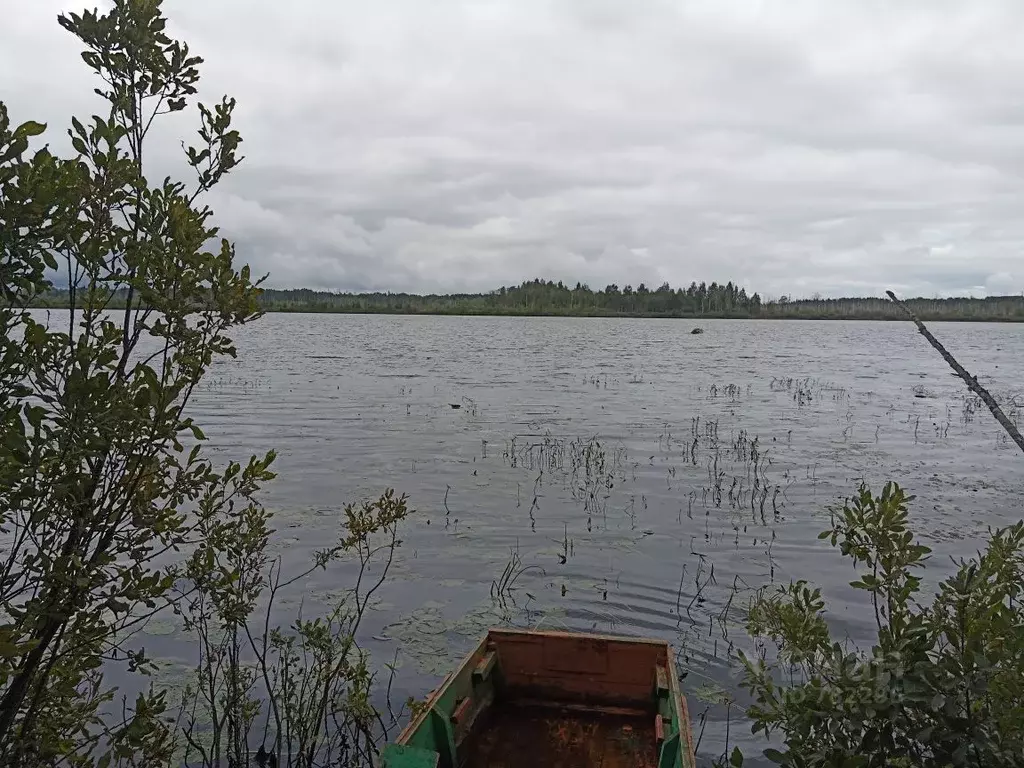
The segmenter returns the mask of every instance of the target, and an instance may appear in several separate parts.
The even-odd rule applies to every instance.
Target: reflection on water
[[[408,494],[418,512],[405,531],[401,559],[367,622],[367,646],[383,661],[400,655],[395,696],[422,696],[489,625],[502,624],[652,635],[669,639],[676,646],[695,722],[707,710],[701,753],[708,757],[723,749],[728,710],[732,740],[758,752],[727,701],[743,702],[729,658],[742,635],[743,608],[753,589],[767,583],[805,577],[823,586],[836,631],[857,641],[869,638],[873,618],[849,583],[854,573],[816,534],[828,523],[827,507],[860,481],[896,480],[918,496],[911,510],[941,569],[947,554],[972,554],[985,528],[1021,516],[1020,456],[909,323],[707,321],[700,336],[684,321],[581,319],[269,315],[239,335],[239,359],[216,365],[192,409],[218,454],[238,458],[275,447],[279,478],[264,495],[276,518],[284,561],[298,563],[335,533],[342,503],[375,496],[386,486]],[[1013,398],[1024,380],[1024,326],[936,324],[932,331],[1017,414]],[[329,603],[341,585],[321,578],[299,586],[284,609]],[[188,658],[188,645],[163,623],[149,640],[173,658]]]

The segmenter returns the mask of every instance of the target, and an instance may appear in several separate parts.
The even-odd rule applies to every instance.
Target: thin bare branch
[[[915,324],[919,331],[964,382],[970,390],[979,396],[986,405],[994,417],[1020,449],[1024,453],[1024,438],[1016,427],[1005,415],[998,403],[985,387],[978,382],[977,377],[969,373],[935,337],[905,303],[898,299],[892,291],[886,291],[889,297]]]

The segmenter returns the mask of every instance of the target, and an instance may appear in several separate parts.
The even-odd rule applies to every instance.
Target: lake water
[[[762,746],[736,716],[743,702],[729,652],[741,639],[744,606],[756,586],[803,577],[823,586],[836,634],[868,642],[873,621],[862,595],[849,587],[854,569],[816,535],[828,525],[827,506],[855,490],[859,481],[896,480],[917,496],[911,511],[915,528],[935,551],[936,572],[948,568],[949,555],[972,555],[987,528],[1022,517],[1023,457],[910,323],[705,321],[703,335],[690,335],[694,322],[673,320],[270,315],[238,333],[239,359],[216,364],[191,410],[220,456],[238,458],[275,448],[279,476],[263,496],[275,513],[285,563],[295,565],[335,536],[343,503],[373,497],[389,486],[407,494],[416,513],[405,528],[400,559],[365,624],[365,643],[382,662],[399,655],[394,697],[423,696],[490,624],[656,635],[675,644],[697,734],[707,716],[699,752],[706,760],[723,750],[728,718],[731,740],[755,755]],[[933,324],[932,331],[1019,419],[1024,400],[1024,325]],[[342,568],[290,595],[289,611],[303,598],[307,614],[336,597],[350,575]],[[504,602],[490,596],[513,550],[526,568]],[[724,696],[737,697],[737,708],[721,704]]]

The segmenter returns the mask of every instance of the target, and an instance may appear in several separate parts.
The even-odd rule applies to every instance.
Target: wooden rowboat
[[[430,696],[416,716],[394,742],[381,751],[382,768],[587,768],[694,768],[694,759],[691,729],[684,696],[680,692],[671,649],[664,641],[557,632],[492,630]]]

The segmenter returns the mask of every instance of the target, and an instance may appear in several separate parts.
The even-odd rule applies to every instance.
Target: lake
[[[970,556],[987,529],[1022,517],[1023,459],[985,409],[909,323],[779,321],[703,321],[703,335],[691,335],[694,321],[566,318],[428,317],[274,314],[238,333],[239,358],[214,365],[191,410],[220,458],[240,458],[274,448],[279,476],[262,497],[275,514],[284,563],[295,567],[336,535],[342,504],[376,497],[387,486],[407,494],[416,512],[404,531],[400,558],[366,621],[364,640],[380,663],[399,656],[394,698],[425,695],[488,625],[498,624],[650,635],[669,639],[676,647],[702,756],[707,760],[723,750],[728,720],[731,742],[756,755],[762,746],[736,714],[744,701],[729,654],[742,639],[743,608],[756,587],[802,577],[823,586],[835,634],[869,642],[874,621],[863,593],[848,587],[856,572],[816,535],[829,524],[828,507],[866,480],[875,487],[892,478],[917,496],[910,513],[916,531],[935,550],[933,575],[949,571],[949,555]],[[1020,419],[1024,403],[1024,325],[932,324],[933,333]],[[310,613],[339,595],[349,574],[342,568],[302,586],[282,608]],[[525,570],[502,601],[490,595],[514,551]]]

